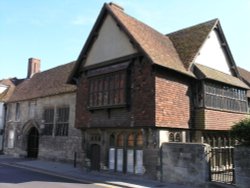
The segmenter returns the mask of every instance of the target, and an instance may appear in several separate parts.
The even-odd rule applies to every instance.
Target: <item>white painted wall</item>
[[[227,60],[226,55],[223,51],[218,35],[214,29],[209,35],[209,36],[205,42],[200,50],[199,55],[195,58],[194,62],[197,63],[204,65],[208,67],[212,68],[230,75],[232,75],[229,68],[228,59]]]
[[[0,94],[4,92],[4,91],[9,87],[1,84],[0,84]]]
[[[136,53],[137,51],[132,45],[129,41],[128,37],[126,35],[116,24],[116,23],[110,15],[108,15],[104,21],[102,26],[99,32],[98,36],[91,49],[86,60],[85,66],[93,65],[98,63],[117,58]]]
[[[169,142],[169,136],[171,132],[167,130],[159,130],[159,146],[160,146],[164,143]],[[186,131],[177,131],[180,132],[181,136],[180,134],[181,138],[181,142],[186,142]],[[175,132],[174,130],[173,132]]]
[[[163,145],[161,144],[165,142],[169,142],[169,131],[164,130],[160,130],[159,133],[159,146]]]

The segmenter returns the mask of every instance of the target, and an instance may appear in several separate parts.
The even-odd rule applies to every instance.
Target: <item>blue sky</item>
[[[0,0],[0,79],[12,77],[25,78],[27,73],[27,64],[28,58],[33,57],[41,59],[41,70],[43,71],[59,65],[67,63],[76,60],[104,3],[110,1],[96,0],[85,1],[81,0]],[[250,48],[250,0],[182,0],[114,0],[124,8],[126,13],[149,25],[164,34],[210,20],[215,18],[219,18],[224,32],[237,65],[250,70],[250,62],[249,58]]]

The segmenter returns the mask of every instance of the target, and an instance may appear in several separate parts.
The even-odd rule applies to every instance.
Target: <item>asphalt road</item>
[[[74,188],[91,188],[110,187],[114,187],[112,186],[95,183],[82,182],[74,180],[64,178],[50,175],[42,173],[31,171],[29,170],[16,167],[5,165],[0,164],[0,188],[69,188],[67,187]]]

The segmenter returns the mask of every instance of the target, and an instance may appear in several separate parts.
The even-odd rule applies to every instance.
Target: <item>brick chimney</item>
[[[110,2],[109,5],[117,8],[121,10],[122,11],[124,11],[124,8],[118,4],[116,3]]]
[[[40,59],[33,58],[29,58],[28,63],[28,71],[27,76],[28,80],[30,78],[35,74],[39,72],[40,72]]]

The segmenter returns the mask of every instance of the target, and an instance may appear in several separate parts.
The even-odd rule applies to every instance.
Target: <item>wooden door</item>
[[[100,169],[100,153],[101,155],[100,150],[100,146],[96,144],[93,144],[91,147],[91,170],[95,170],[99,171]]]
[[[37,158],[39,149],[39,134],[38,130],[34,127],[32,127],[29,132],[28,137],[28,142],[27,153],[27,157],[32,158]]]

